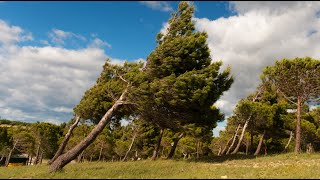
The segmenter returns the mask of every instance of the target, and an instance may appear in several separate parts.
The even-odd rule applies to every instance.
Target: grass
[[[131,162],[93,162],[75,163],[69,164],[60,172],[53,174],[48,174],[48,166],[44,164],[35,166],[4,167],[0,167],[0,178],[6,179],[13,178],[30,178],[34,179],[41,178],[53,178],[57,179],[64,178],[85,179],[100,178],[109,179],[107,178],[140,179],[148,178],[155,179],[180,178],[189,179],[200,178],[204,179],[221,178],[280,178],[320,178],[320,154],[303,154],[297,155],[291,153],[287,154],[257,157],[240,155],[225,157],[217,157],[212,159],[198,160],[162,160],[152,161],[148,160]]]

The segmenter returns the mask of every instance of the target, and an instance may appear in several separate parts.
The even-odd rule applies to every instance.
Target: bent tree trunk
[[[70,127],[63,140],[54,156],[49,162],[48,160],[48,164],[51,165],[53,161],[55,161],[63,152],[71,136],[71,134],[75,127],[76,127],[80,120],[80,117],[78,116],[77,115],[76,120]]]
[[[249,119],[252,117],[250,116],[247,121],[246,121],[242,130],[242,132],[240,138],[236,147],[232,153],[230,154],[236,154],[237,153],[239,149],[244,136],[245,131],[248,125]]]
[[[219,157],[222,149],[222,148],[223,147],[219,146],[219,150],[217,154]]]
[[[265,132],[261,135],[258,146],[254,154],[256,156],[259,154],[261,149],[264,137],[265,133]]]
[[[230,146],[227,152],[226,153],[227,156],[230,152],[235,142],[236,138],[238,135],[237,135],[241,125],[239,124],[236,130],[235,134],[233,138],[232,144]]]
[[[124,157],[122,160],[123,161],[125,161],[128,155],[132,148],[137,135],[137,133],[135,133],[132,139],[132,141],[129,148]]]
[[[63,154],[58,157],[49,167],[49,172],[56,172],[61,169],[70,162],[74,159],[84,150],[95,140],[99,133],[101,133],[105,127],[112,117],[115,111],[119,109],[121,105],[125,103],[123,100],[126,98],[127,94],[127,88],[122,94],[120,97],[113,105],[105,114],[99,122],[94,128],[83,140],[70,150]]]
[[[223,155],[228,147],[228,146],[232,139],[233,139],[234,135],[227,141],[227,142],[224,148],[220,154],[221,155]]]
[[[177,145],[179,141],[185,134],[184,132],[182,133],[176,138],[175,138],[172,146],[168,156],[167,159],[171,159],[173,156],[176,149]]]
[[[158,142],[157,143],[156,147],[153,153],[153,155],[151,159],[151,160],[155,160],[157,158],[159,151],[161,143],[161,141],[164,130],[165,129],[161,128]]]
[[[14,146],[13,147],[10,151],[6,159],[5,163],[5,167],[7,167],[9,164],[11,157],[12,153],[14,150],[18,142],[18,141],[17,139],[14,143]]]
[[[298,103],[297,112],[297,116],[296,131],[296,137],[295,152],[296,154],[300,153],[301,149],[300,146],[301,148],[301,119],[300,115],[301,109],[301,104],[304,104],[302,103],[301,102],[301,98],[302,97],[298,96],[298,100],[297,105]]]
[[[283,151],[284,152],[286,152],[289,145],[291,141],[293,136],[293,132],[291,130],[290,135],[290,137],[287,144],[286,145]]]

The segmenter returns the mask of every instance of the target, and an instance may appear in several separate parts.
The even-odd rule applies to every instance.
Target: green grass
[[[115,162],[93,162],[75,163],[69,164],[60,172],[53,174],[48,174],[48,166],[44,164],[35,166],[5,167],[0,167],[0,178],[30,178],[34,179],[39,178],[74,178],[78,179],[101,178],[107,179],[108,178],[138,179],[147,178],[157,179],[178,178],[188,178],[186,179],[200,178],[250,178],[320,178],[320,154],[303,154],[297,155],[289,153],[280,155],[255,157],[241,155],[225,157],[218,157],[211,159],[197,161],[193,160],[161,160],[153,161],[147,160],[143,161]]]

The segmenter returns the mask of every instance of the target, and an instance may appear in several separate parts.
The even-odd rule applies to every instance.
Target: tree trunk
[[[14,143],[14,146],[13,147],[10,151],[6,159],[5,163],[5,167],[7,167],[9,164],[11,157],[12,153],[14,150],[18,142],[18,141],[17,139]]]
[[[175,138],[172,146],[168,156],[167,155],[167,159],[171,159],[173,156],[176,149],[177,145],[179,141],[185,134],[183,131],[177,138]]]
[[[236,147],[232,153],[230,154],[236,154],[237,153],[239,149],[244,136],[245,131],[247,127],[250,117],[251,119],[251,114],[250,116],[247,121],[246,121],[242,130],[242,132],[238,143]]]
[[[220,155],[223,155],[225,152],[231,140],[233,139],[234,135],[227,141],[227,142],[225,146]]]
[[[99,133],[103,131],[104,128],[111,119],[115,111],[117,111],[124,102],[125,97],[126,99],[127,93],[127,89],[125,89],[121,96],[105,114],[99,122],[89,134],[83,140],[70,150],[65,153],[64,154],[59,156],[55,161],[53,161],[49,168],[49,172],[55,172],[62,169],[62,168],[74,159],[84,150],[95,140]]]
[[[265,149],[264,147],[265,153],[266,156],[267,154],[267,145],[266,140],[264,140],[264,143],[265,147],[264,145]]]
[[[80,162],[84,159],[84,155],[83,155],[85,150],[83,150],[79,156],[78,154],[77,161],[78,163],[82,163]]]
[[[254,138],[253,132],[253,128],[251,129],[250,138],[250,152],[252,155],[254,150],[253,143],[253,136]]]
[[[217,154],[218,156],[222,155],[220,154],[222,149],[222,148],[223,147],[219,146],[219,150]]]
[[[98,161],[102,160],[101,159],[102,152],[103,148],[103,146],[102,144],[100,149]]]
[[[138,158],[138,153],[136,149],[135,154],[135,155],[133,159],[135,162]]]
[[[32,158],[33,160],[32,154],[29,162],[29,165],[33,165],[32,162]]]
[[[165,129],[161,128],[160,133],[159,139],[155,149],[153,153],[153,155],[151,159],[151,160],[155,160],[157,158],[161,143],[161,141],[164,130]]]
[[[249,147],[249,139],[247,139],[246,146],[246,155],[248,155]]]
[[[286,145],[283,151],[284,152],[286,152],[289,145],[291,141],[293,136],[293,132],[291,130],[290,135],[290,137],[287,144]]]
[[[296,137],[295,152],[296,154],[300,153],[301,149],[301,121],[300,117],[301,109],[301,98],[302,97],[298,96],[298,101],[297,105],[298,103],[297,112],[297,116],[296,131]]]
[[[264,133],[261,135],[258,146],[254,154],[256,156],[259,154],[262,146],[262,143],[264,138],[265,130]]]
[[[1,156],[0,163],[4,158],[5,154],[3,153]]]
[[[197,148],[196,152],[196,156],[197,154],[196,158],[199,159],[199,152],[200,146],[200,142],[201,141],[197,140],[197,143],[196,150]]]
[[[43,153],[45,152],[41,151],[39,162],[39,164],[42,164],[43,157]]]
[[[77,115],[76,120],[70,127],[63,140],[54,156],[49,162],[48,160],[48,164],[51,165],[53,161],[55,161],[63,152],[71,136],[71,134],[75,127],[76,127],[80,120],[80,117],[78,116]]]
[[[38,164],[39,160],[40,150],[41,143],[39,141],[38,147],[36,153],[36,159],[35,157],[34,165]]]
[[[234,136],[233,139],[232,143],[229,148],[227,152],[226,153],[227,156],[230,152],[236,140],[236,137],[239,135],[237,135],[241,125],[239,124],[237,128]]]
[[[132,148],[137,135],[137,133],[135,133],[132,139],[132,141],[129,148],[124,157],[122,161],[125,161],[128,155]]]

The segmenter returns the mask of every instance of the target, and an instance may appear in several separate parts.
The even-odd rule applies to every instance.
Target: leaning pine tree
[[[225,91],[229,89],[233,81],[229,68],[219,73],[222,62],[212,62],[209,49],[206,42],[207,34],[204,32],[194,32],[194,25],[191,20],[194,8],[186,2],[180,2],[178,11],[169,21],[170,26],[166,35],[159,34],[157,37],[158,47],[148,56],[146,65],[143,69],[143,63],[126,63],[122,66],[114,65],[107,61],[99,78],[94,86],[86,92],[78,105],[74,109],[76,115],[83,119],[90,119],[95,125],[93,131],[77,145],[58,157],[52,163],[49,168],[50,172],[55,172],[61,169],[76,157],[94,141],[97,136],[109,122],[118,120],[125,116],[134,115],[147,122],[149,122],[159,127],[162,135],[164,129],[169,129],[178,131],[180,127],[189,124],[196,124],[203,127],[212,128],[216,126],[216,122],[222,119],[222,114],[213,105]],[[159,148],[155,147],[155,156]]]

